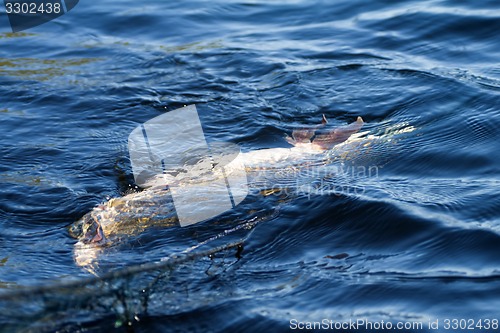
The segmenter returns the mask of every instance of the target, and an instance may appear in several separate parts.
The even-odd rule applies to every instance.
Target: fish
[[[381,138],[360,131],[365,123],[361,117],[349,124],[331,129],[327,127],[328,119],[323,115],[320,125],[293,130],[291,137],[286,136],[285,140],[291,147],[261,149],[241,153],[223,168],[224,173],[213,173],[212,177],[225,177],[234,173],[243,165],[245,172],[246,182],[252,190],[256,190],[265,195],[273,192],[277,185],[292,188],[298,184],[294,180],[304,169],[326,165],[346,158],[351,154],[355,154],[359,147],[364,147]],[[121,197],[113,198],[95,207],[81,218],[69,226],[69,235],[77,240],[74,253],[76,263],[80,266],[87,266],[96,259],[98,249],[140,233],[151,227],[169,227],[180,226],[168,184],[172,185],[180,182],[184,184],[194,184],[206,182],[203,172],[194,177],[192,172],[185,172],[174,175],[158,175],[158,178],[150,182],[148,187]],[[193,202],[193,207],[197,208],[196,202]]]

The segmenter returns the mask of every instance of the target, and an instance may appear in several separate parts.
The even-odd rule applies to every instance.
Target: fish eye
[[[92,217],[92,216],[87,215],[82,218],[83,220],[83,224],[86,226],[92,225],[94,222],[93,218]]]
[[[83,225],[80,223],[77,222],[70,225],[69,229],[69,233],[71,237],[75,238],[79,238],[83,233]]]

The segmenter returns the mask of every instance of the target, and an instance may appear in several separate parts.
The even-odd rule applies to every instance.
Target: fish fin
[[[291,137],[287,136],[285,136],[285,140],[288,141],[286,142],[294,146],[298,143]]]
[[[311,142],[311,138],[314,136],[315,132],[315,130],[311,129],[304,129],[302,130],[295,130],[292,132],[292,136],[295,142],[298,143],[306,143]]]
[[[297,146],[298,144],[309,143],[313,140],[314,140],[315,136],[316,130],[325,126],[328,122],[327,118],[326,117],[324,113],[322,116],[322,120],[320,125],[315,125],[315,126],[302,129],[295,130],[292,132],[292,136],[291,138],[287,136],[286,138],[285,138],[288,143],[294,145],[292,146]]]
[[[321,124],[324,125],[328,123],[327,119],[324,113],[322,116],[322,120]]]

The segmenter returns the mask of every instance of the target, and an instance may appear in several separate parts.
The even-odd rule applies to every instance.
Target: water
[[[0,22],[0,88],[1,146],[0,175],[0,299],[2,331],[134,330],[140,332],[173,331],[288,331],[291,318],[302,322],[329,319],[341,322],[360,319],[425,323],[423,329],[406,331],[433,332],[427,322],[438,320],[442,330],[446,319],[500,320],[500,208],[497,142],[500,138],[500,78],[498,33],[500,13],[494,1],[284,1],[280,2],[221,0],[170,2],[82,2],[69,13],[52,22],[19,34],[10,34],[5,15]],[[410,124],[415,130],[356,158],[364,164],[380,166],[377,177],[351,177],[344,191],[312,194],[251,196],[241,207],[217,220],[186,228],[151,228],[108,249],[93,273],[77,265],[73,257],[74,240],[69,235],[66,227],[106,199],[123,195],[134,187],[126,143],[132,129],[155,116],[191,103],[209,113],[206,131],[212,140],[236,142],[245,150],[284,146],[284,136],[297,126],[318,123],[324,113],[333,125],[349,123],[362,116],[369,131],[376,134],[398,124]],[[187,257],[164,258],[202,244]],[[217,236],[244,223],[248,225],[223,237]]]

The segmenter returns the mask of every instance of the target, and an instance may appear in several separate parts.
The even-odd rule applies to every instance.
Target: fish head
[[[70,236],[77,239],[81,242],[85,244],[102,244],[106,241],[103,230],[100,224],[96,218],[90,213],[85,215],[79,220],[73,224],[69,228],[69,232]]]

